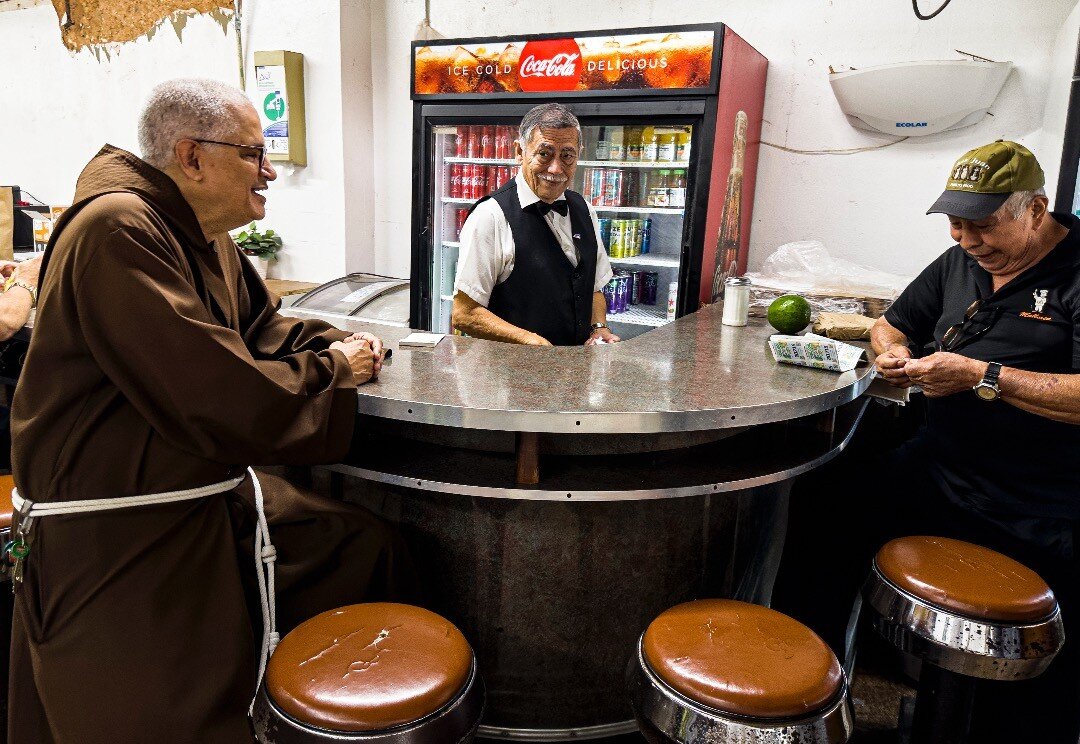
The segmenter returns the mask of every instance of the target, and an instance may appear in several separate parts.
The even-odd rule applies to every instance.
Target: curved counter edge
[[[752,319],[747,327],[722,326],[719,307],[710,306],[633,339],[606,347],[529,347],[455,336],[446,337],[436,348],[418,350],[398,346],[409,331],[332,314],[309,312],[297,313],[295,317],[318,318],[350,332],[365,330],[379,335],[396,354],[377,382],[359,387],[358,413],[372,416],[454,428],[561,434],[645,434],[711,430],[767,424],[825,412],[861,397],[874,378],[872,364],[842,373],[778,364],[767,350],[770,330],[762,319]]]

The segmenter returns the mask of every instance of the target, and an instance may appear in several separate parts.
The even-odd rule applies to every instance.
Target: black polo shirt
[[[994,293],[991,276],[956,244],[918,275],[884,316],[926,354],[936,350],[949,327],[962,321],[966,310],[975,299],[983,299],[980,313],[965,325],[955,354],[1028,371],[1071,374],[1080,371],[1080,223],[1074,215],[1052,214],[1070,232],[1045,258]],[[1080,520],[1080,426],[1054,421],[1022,410],[1002,401],[986,402],[967,391],[928,401],[928,424],[924,435],[926,452],[948,497],[959,503],[1012,523],[1023,517]]]

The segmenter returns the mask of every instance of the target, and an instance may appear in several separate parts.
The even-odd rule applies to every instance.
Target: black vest
[[[515,246],[514,268],[507,280],[495,286],[486,308],[505,321],[539,335],[556,345],[581,345],[591,334],[592,299],[594,294],[597,247],[595,233],[586,203],[577,192],[565,191],[574,240],[579,256],[578,267],[574,267],[567,258],[547,221],[531,207],[523,210],[518,199],[516,178],[475,204],[490,198],[498,203],[509,225]]]

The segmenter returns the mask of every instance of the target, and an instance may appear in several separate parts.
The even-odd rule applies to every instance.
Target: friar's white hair
[[[138,122],[138,140],[143,159],[161,170],[175,162],[175,143],[184,138],[222,139],[235,125],[237,108],[250,105],[246,95],[236,87],[212,79],[179,78],[162,82],[153,88],[144,106]]]

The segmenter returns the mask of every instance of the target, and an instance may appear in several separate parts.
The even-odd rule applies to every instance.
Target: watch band
[[[10,283],[9,288],[17,286],[21,287],[29,292],[31,297],[31,308],[36,307],[38,295],[36,288],[21,280],[15,280]]]
[[[1002,367],[1001,363],[990,362],[982,379],[982,382],[996,386],[997,386],[998,381]]]
[[[590,327],[594,330],[598,330],[602,328],[610,328],[605,322],[601,322],[597,323],[593,323]]]

